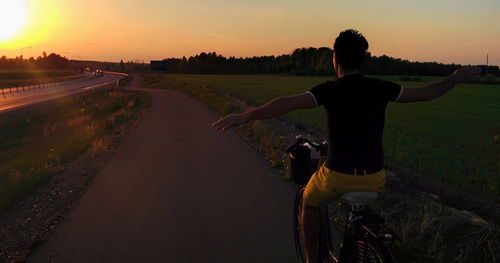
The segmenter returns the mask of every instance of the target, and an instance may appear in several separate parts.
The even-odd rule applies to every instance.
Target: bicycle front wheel
[[[294,204],[293,215],[293,230],[295,246],[297,257],[299,261],[305,263],[306,261],[306,254],[304,240],[303,242],[301,231],[302,231],[301,220],[302,201],[303,199],[304,187],[300,187],[297,191],[295,198]]]

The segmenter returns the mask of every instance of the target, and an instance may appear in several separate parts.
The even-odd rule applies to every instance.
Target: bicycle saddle
[[[372,203],[377,198],[378,194],[377,192],[349,192],[342,195],[341,198],[342,201],[350,205],[366,205]]]

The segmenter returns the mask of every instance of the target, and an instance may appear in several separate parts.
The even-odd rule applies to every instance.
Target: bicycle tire
[[[356,238],[353,245],[353,253],[354,259],[350,262],[357,263],[395,263],[394,259],[391,254],[385,243],[380,240],[370,237],[362,237],[360,238]]]
[[[304,187],[300,187],[296,193],[294,204],[293,215],[293,226],[294,240],[297,257],[299,262],[306,263],[306,255],[305,246],[301,234],[301,216],[302,204],[302,200],[304,189]]]

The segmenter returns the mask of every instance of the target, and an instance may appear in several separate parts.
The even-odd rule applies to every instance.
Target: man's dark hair
[[[359,69],[361,63],[366,56],[366,52],[368,48],[368,43],[364,36],[356,30],[352,29],[347,29],[349,30],[342,31],[336,39],[334,45],[334,51],[339,63],[344,70],[348,70]]]

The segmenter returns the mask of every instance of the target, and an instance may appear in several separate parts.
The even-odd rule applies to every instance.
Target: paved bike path
[[[87,191],[46,243],[35,251],[27,262],[295,262],[292,232],[292,207],[294,186],[280,179],[262,156],[232,131],[214,131],[209,125],[218,117],[201,103],[179,92],[163,90],[145,90],[152,95],[153,103],[150,111],[135,130],[129,134],[112,158],[94,179]],[[133,82],[131,87],[138,88],[140,84]]]

